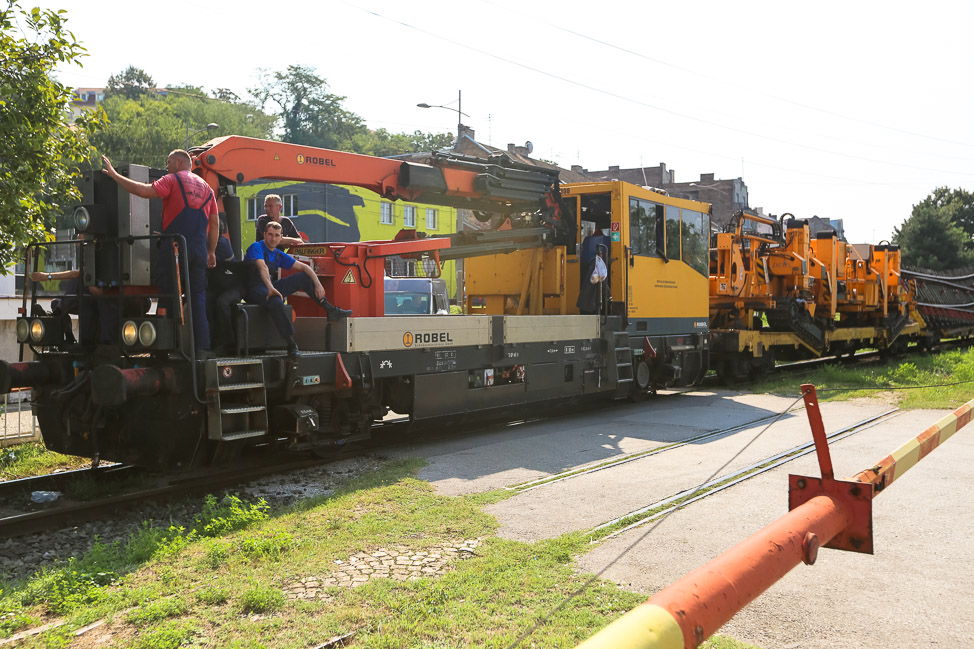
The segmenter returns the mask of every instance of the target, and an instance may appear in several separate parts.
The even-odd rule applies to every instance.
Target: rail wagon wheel
[[[651,377],[651,371],[648,365],[644,359],[640,358],[635,361],[632,388],[630,392],[629,399],[634,402],[642,401],[645,398],[650,387]]]
[[[749,359],[743,354],[729,354],[721,358],[716,369],[718,377],[724,385],[731,386],[737,385],[746,381],[749,377]]]
[[[317,409],[319,420],[319,430],[311,435],[312,445],[312,451],[316,456],[327,459],[334,456],[335,438],[343,434],[342,429],[347,421],[347,404],[340,400],[327,399],[317,405]]]

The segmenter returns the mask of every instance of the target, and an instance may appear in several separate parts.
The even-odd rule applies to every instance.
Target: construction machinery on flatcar
[[[196,356],[190,334],[195,314],[183,299],[167,311],[152,307],[160,297],[151,278],[163,267],[176,275],[170,285],[184,289],[188,266],[179,237],[159,233],[160,204],[127,194],[96,171],[84,177],[84,201],[73,214],[79,237],[61,244],[75,247],[80,284],[77,300],[113,312],[95,338],[86,334],[95,324],[81,321],[79,342],[66,334],[71,321],[42,311],[33,285],[27,287],[17,329],[19,341],[33,352],[33,360],[0,364],[0,390],[32,387],[33,403],[47,448],[70,454],[162,468],[180,468],[229,461],[251,446],[320,451],[368,436],[373,424],[392,410],[417,420],[452,419],[587,398],[638,398],[660,385],[688,385],[702,378],[708,367],[707,241],[709,205],[670,197],[620,182],[560,187],[556,170],[515,163],[504,155],[487,160],[436,154],[425,165],[229,135],[192,151],[194,170],[214,188],[231,233],[239,242],[239,205],[235,199],[235,184],[256,178],[300,180],[367,187],[387,199],[405,199],[503,214],[503,226],[493,231],[460,233],[450,238],[421,238],[414,233],[386,242],[322,242],[293,247],[290,253],[313,267],[333,303],[354,310],[355,317],[330,323],[307,295],[288,298],[301,355],[290,357],[262,305],[239,304],[235,320],[235,353],[220,358]],[[434,266],[447,259],[466,257],[467,315],[385,317],[384,262],[389,257],[421,257]],[[27,246],[27,269],[39,270],[47,243]],[[163,172],[132,164],[124,173],[146,182]],[[175,264],[160,264],[161,255],[176,255]]]
[[[839,239],[835,231],[827,230],[810,237],[808,222],[786,214],[779,218],[738,213],[724,232],[714,233],[710,264],[710,314],[713,336],[712,363],[724,382],[736,383],[773,368],[775,361],[849,355],[864,347],[876,348],[883,354],[901,353],[910,344],[929,349],[944,335],[971,335],[974,319],[969,312],[928,304],[918,306],[918,284],[948,281],[902,269],[899,247],[892,244],[850,244]],[[940,325],[930,325],[939,315]]]

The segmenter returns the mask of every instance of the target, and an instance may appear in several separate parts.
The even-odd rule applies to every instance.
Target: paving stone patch
[[[398,546],[378,549],[372,552],[359,552],[345,559],[336,560],[332,571],[326,575],[305,577],[290,583],[284,587],[285,596],[292,600],[325,600],[330,599],[326,589],[334,587],[356,587],[376,578],[392,579],[398,581],[415,580],[444,574],[454,562],[474,556],[482,538],[466,540],[445,546],[421,550]]]

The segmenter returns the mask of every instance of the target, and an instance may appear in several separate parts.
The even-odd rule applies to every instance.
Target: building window
[[[407,205],[404,208],[404,227],[416,227],[416,207]]]
[[[281,214],[288,217],[298,217],[298,200],[296,194],[282,195],[283,206]]]
[[[426,208],[426,230],[434,230],[438,228],[437,221],[437,210],[432,208]]]
[[[249,221],[255,221],[259,215],[257,198],[256,197],[247,199],[246,208],[246,219]]]
[[[380,202],[380,224],[391,225],[394,224],[392,204],[388,202]]]

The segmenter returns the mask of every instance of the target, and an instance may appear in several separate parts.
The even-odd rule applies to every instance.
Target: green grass
[[[283,592],[279,589],[268,586],[254,585],[242,594],[239,602],[242,613],[263,613],[280,610],[286,605],[286,597]]]
[[[885,363],[865,366],[847,366],[838,363],[810,370],[805,374],[788,374],[783,381],[781,377],[757,382],[748,386],[747,390],[799,396],[801,384],[810,383],[814,385],[821,400],[842,400],[860,397],[881,397],[893,400],[901,408],[955,409],[974,398],[974,349],[967,348],[930,354],[913,354],[891,360]]]
[[[392,461],[376,472],[350,481],[330,497],[314,498],[272,516],[264,503],[249,503],[238,498],[206,499],[192,525],[163,527],[147,523],[124,543],[97,544],[86,557],[74,559],[20,584],[7,584],[0,594],[0,638],[58,614],[68,622],[65,626],[27,641],[23,647],[65,647],[77,628],[103,618],[118,647],[305,648],[353,632],[352,646],[382,649],[397,647],[506,647],[533,628],[520,647],[572,647],[647,598],[645,594],[625,591],[608,582],[598,581],[560,607],[590,576],[575,573],[574,558],[588,551],[590,542],[577,533],[531,544],[495,538],[496,521],[481,510],[484,504],[506,497],[502,492],[455,498],[436,495],[430,485],[413,477],[421,461]],[[357,553],[403,546],[410,555],[474,539],[481,540],[469,558],[453,560],[445,573],[407,582],[377,577],[358,587],[322,586],[318,599],[288,599],[287,591],[302,580],[323,579]],[[722,639],[710,649],[743,647]]]
[[[78,457],[59,454],[47,450],[42,444],[31,442],[0,449],[0,480],[11,480],[49,473],[59,469],[63,470],[74,469],[90,466],[90,460]]]

